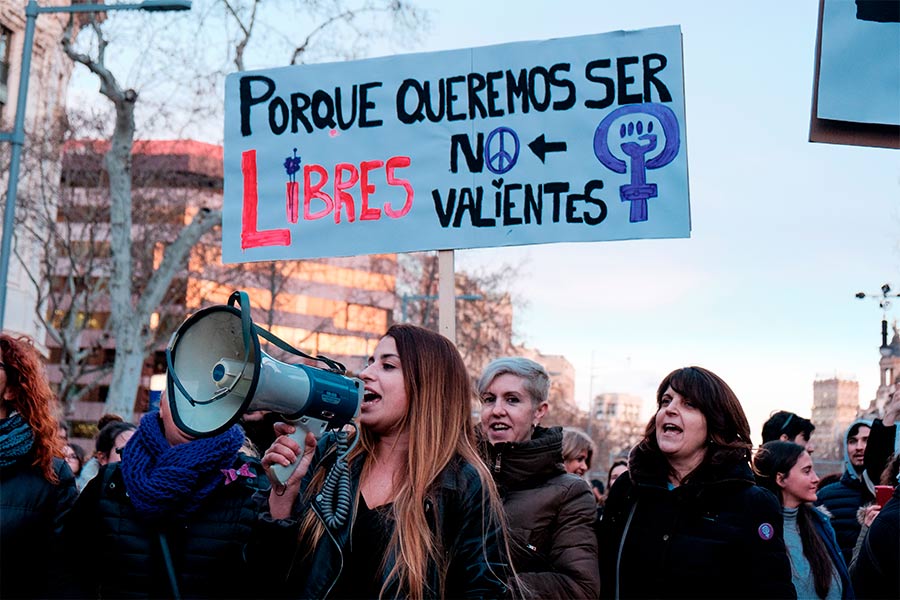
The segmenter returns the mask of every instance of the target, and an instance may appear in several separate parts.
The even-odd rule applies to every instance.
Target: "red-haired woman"
[[[57,435],[58,423],[52,412],[53,395],[48,384],[39,355],[27,340],[0,335],[0,490],[0,573],[0,598],[46,597],[49,590],[45,587],[50,579],[47,574],[54,565],[62,519],[75,501],[77,493],[73,474],[61,457],[63,442]]]

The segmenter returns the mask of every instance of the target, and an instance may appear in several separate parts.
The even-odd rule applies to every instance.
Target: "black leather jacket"
[[[474,468],[457,457],[440,474],[422,508],[433,533],[440,537],[442,546],[449,555],[443,596],[449,598],[496,598],[508,595],[504,579],[507,571],[502,551],[502,532],[498,524],[488,522],[488,508],[483,499],[480,480]],[[262,560],[278,585],[271,591],[275,597],[305,598],[327,598],[342,571],[344,550],[350,542],[352,521],[337,529],[326,527],[326,532],[307,559],[304,549],[297,546],[299,526],[306,511],[313,509],[322,520],[322,509],[315,498],[307,505],[303,500],[304,491],[318,468],[330,468],[335,459],[333,435],[327,435],[320,440],[316,453],[301,486],[300,499],[296,502],[291,519],[275,520],[267,513],[263,514],[252,549],[251,561]],[[363,460],[357,459],[350,465],[351,497],[356,501]],[[428,570],[429,597],[437,597],[438,575],[436,565],[430,563]],[[402,597],[406,595],[394,585],[387,587],[384,597]],[[389,571],[394,563],[389,556],[385,571]]]

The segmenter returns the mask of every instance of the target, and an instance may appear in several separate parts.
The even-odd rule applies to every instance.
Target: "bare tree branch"
[[[242,21],[236,9],[229,0],[222,0],[227,10],[232,16],[239,27],[243,35],[235,44],[235,54],[234,61],[237,71],[241,72],[245,70],[244,63],[244,54],[247,46],[251,39],[253,28],[256,22],[257,9],[261,0],[253,0],[250,14],[247,25]]]
[[[204,207],[195,216],[189,225],[182,229],[175,241],[166,247],[162,262],[149,279],[138,303],[137,310],[139,314],[151,314],[161,302],[173,279],[184,267],[190,252],[204,234],[212,229],[216,224],[221,223],[221,210],[213,210]]]

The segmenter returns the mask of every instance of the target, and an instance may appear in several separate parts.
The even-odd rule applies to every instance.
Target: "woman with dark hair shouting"
[[[318,442],[308,433],[303,448],[286,435],[295,432],[289,424],[275,424],[279,436],[263,457],[264,466],[291,465],[298,456],[303,457],[285,485],[273,484],[255,548],[268,560],[275,555],[277,563],[266,562],[277,586],[270,592],[279,597],[314,598],[418,598],[499,597],[507,594],[501,505],[491,478],[475,449],[471,417],[471,386],[460,354],[449,340],[431,331],[410,325],[393,325],[380,340],[360,377],[365,384],[365,397],[360,410],[358,443],[342,447],[348,442],[329,433]],[[344,524],[331,519],[325,501],[327,476],[341,453],[346,453],[350,473],[351,516]]]
[[[751,445],[748,421],[736,396],[728,385],[715,374],[698,366],[675,370],[663,379],[657,391],[658,410],[645,429],[644,439],[630,453],[628,469],[610,490],[600,528],[600,544],[602,596],[620,598],[776,598],[795,597],[788,558],[782,537],[780,505],[772,493],[755,485],[749,462]]]
[[[64,443],[57,435],[58,423],[53,414],[54,397],[47,381],[39,354],[27,340],[0,334],[0,491],[0,598],[43,597],[48,596],[49,570],[61,559],[59,541],[63,518],[77,498],[74,476],[62,457]]]

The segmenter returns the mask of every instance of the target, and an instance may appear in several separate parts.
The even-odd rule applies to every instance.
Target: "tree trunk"
[[[119,415],[129,422],[133,420],[135,399],[139,384],[144,360],[144,344],[136,325],[125,328],[121,328],[117,331],[116,344],[116,352],[111,383],[109,389],[105,410]]]
[[[136,95],[131,89],[122,93],[111,95],[116,109],[116,120],[110,148],[105,157],[105,163],[109,178],[110,204],[110,241],[112,260],[109,285],[111,314],[111,330],[115,336],[116,352],[106,410],[120,414],[127,422],[133,418],[135,394],[139,386],[145,341],[141,334],[141,326],[144,322],[143,315],[135,314],[132,294],[132,151],[135,127],[134,120],[134,110]]]

